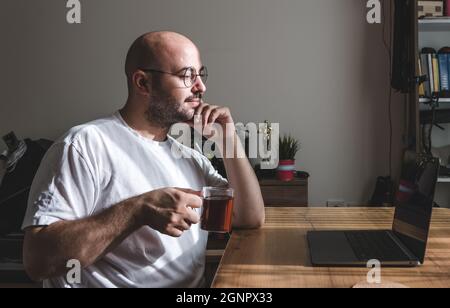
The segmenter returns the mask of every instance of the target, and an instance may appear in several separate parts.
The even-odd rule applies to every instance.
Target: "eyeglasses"
[[[150,73],[152,72],[157,73],[166,74],[176,76],[182,78],[186,87],[192,87],[195,83],[199,75],[202,79],[203,83],[207,83],[206,82],[208,78],[208,73],[207,68],[204,66],[200,69],[198,75],[196,69],[192,67],[185,68],[179,73],[175,73],[158,70],[152,69],[141,69],[142,71]]]

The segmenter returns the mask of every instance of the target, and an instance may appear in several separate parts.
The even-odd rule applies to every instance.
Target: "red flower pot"
[[[295,168],[295,160],[280,160],[279,163],[277,170],[277,178],[282,181],[290,181],[294,178]]]

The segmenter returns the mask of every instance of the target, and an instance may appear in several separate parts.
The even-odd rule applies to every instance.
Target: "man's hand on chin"
[[[187,122],[191,126],[198,130],[198,128],[204,137],[209,138],[214,138],[218,137],[216,128],[214,130],[214,124],[220,125],[222,131],[219,133],[223,133],[223,138],[227,139],[227,138],[235,136],[235,127],[231,112],[229,108],[220,106],[207,104],[202,102],[195,110],[193,119]]]

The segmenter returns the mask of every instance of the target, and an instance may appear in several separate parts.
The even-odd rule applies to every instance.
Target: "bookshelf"
[[[437,51],[443,47],[450,46],[450,17],[439,17],[437,18],[432,18],[418,19],[417,26],[417,59],[423,47],[431,47]],[[440,147],[450,144],[450,98],[439,98],[439,103],[434,115],[435,124],[437,124],[445,130],[434,128],[431,137],[433,146]],[[416,91],[416,103],[418,106],[419,126],[421,127],[425,124],[431,123],[433,117],[433,113],[430,106],[431,100],[430,98],[419,97]],[[448,186],[450,182],[450,177],[439,176],[438,180],[439,185],[436,191],[435,198],[435,202],[440,205],[445,207],[449,207],[450,197]],[[422,148],[422,135],[418,137],[420,141],[420,148]]]
[[[425,47],[431,47],[437,50],[445,46],[450,46],[450,17],[437,17],[433,18],[428,18],[418,19],[418,53]],[[437,124],[446,124],[447,128],[450,129],[450,105],[450,98],[439,98],[439,106],[436,110],[435,117]],[[420,124],[430,123],[432,116],[432,112],[429,104],[432,100],[429,98],[418,98]],[[443,132],[437,131],[435,133],[441,133]]]

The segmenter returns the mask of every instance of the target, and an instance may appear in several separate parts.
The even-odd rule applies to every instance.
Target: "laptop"
[[[357,266],[366,267],[369,260],[375,259],[381,262],[381,266],[404,267],[411,267],[418,266],[424,263],[426,249],[434,201],[434,194],[439,172],[439,163],[438,159],[425,155],[410,152],[406,152],[403,160],[401,177],[398,190],[395,197],[395,214],[392,229],[386,230],[312,231],[307,233],[311,259],[313,266]]]

